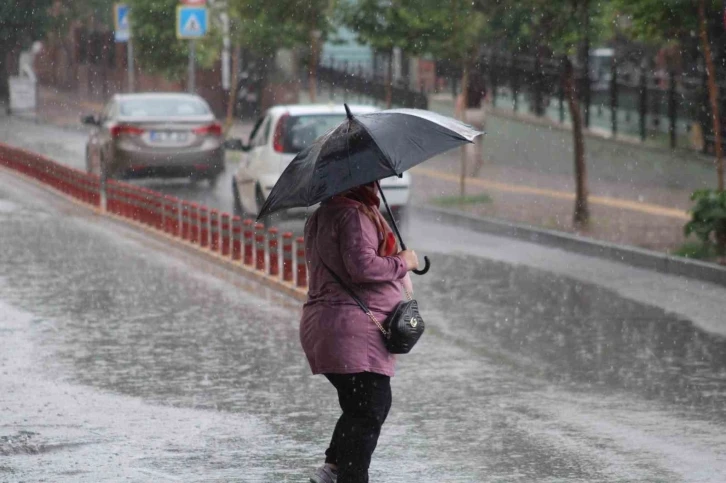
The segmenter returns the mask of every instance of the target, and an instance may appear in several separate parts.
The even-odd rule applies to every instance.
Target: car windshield
[[[284,144],[285,152],[290,153],[296,153],[308,147],[315,139],[336,127],[345,120],[345,114],[327,114],[323,115],[318,114],[312,115],[291,116],[286,120],[286,134]]]
[[[203,101],[194,98],[176,97],[146,97],[124,100],[120,104],[120,115],[134,117],[180,117],[204,115],[211,113],[208,107]]]

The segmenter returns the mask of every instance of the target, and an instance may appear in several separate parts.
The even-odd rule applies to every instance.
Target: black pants
[[[376,447],[381,428],[391,407],[392,399],[389,376],[366,372],[354,374],[329,374],[325,375],[337,390],[340,404],[343,412],[336,425],[330,445],[326,452],[326,463],[335,464],[338,468],[338,483],[368,483],[368,470],[372,455]]]

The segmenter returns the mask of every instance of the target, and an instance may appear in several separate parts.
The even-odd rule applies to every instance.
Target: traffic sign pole
[[[193,94],[195,91],[195,42],[197,42],[193,39],[189,41],[189,51],[188,74],[188,92]]]
[[[130,35],[127,44],[127,64],[128,86],[128,92],[132,94],[135,90],[135,74],[133,44],[132,38]]]
[[[195,93],[195,67],[196,45],[195,40],[199,38],[203,38],[207,32],[208,15],[205,7],[182,5],[177,6],[177,39],[189,39],[189,55],[188,70],[187,89],[189,93]],[[206,2],[199,0],[187,0],[191,3],[204,5]]]

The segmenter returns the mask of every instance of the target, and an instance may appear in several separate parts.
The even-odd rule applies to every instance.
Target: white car
[[[232,187],[235,204],[235,213],[256,215],[284,170],[297,154],[317,138],[345,120],[346,114],[343,106],[310,104],[312,105],[291,105],[275,106],[266,111],[256,123],[239,167],[233,176]],[[394,177],[381,180],[381,186],[395,217],[399,218],[401,210],[408,203],[410,195],[410,175],[405,172],[401,178]],[[353,114],[363,114],[377,111],[376,107],[352,105],[350,109]],[[307,210],[289,210],[288,215],[306,211]]]

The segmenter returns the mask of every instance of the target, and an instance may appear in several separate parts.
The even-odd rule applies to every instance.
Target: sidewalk
[[[710,186],[715,176],[711,167],[696,159],[684,160],[676,153],[660,152],[589,137],[586,144],[591,225],[579,234],[600,240],[671,252],[684,242],[682,231],[690,204],[689,197],[693,190]],[[574,179],[572,173],[573,159],[571,133],[531,124],[522,121],[489,115],[484,146],[484,164],[476,177],[471,176],[473,168],[469,162],[466,184],[468,195],[487,195],[490,201],[466,205],[458,209],[474,214],[499,218],[573,233],[572,218],[574,206]],[[456,151],[435,159],[417,170],[415,200],[424,203],[434,203],[459,194],[460,152]]]
[[[97,100],[87,100],[81,99],[76,93],[59,91],[49,87],[39,86],[38,95],[38,100],[37,121],[45,123],[53,124],[57,126],[71,128],[79,128],[81,125],[81,117],[90,114],[96,115],[100,114],[104,106],[104,102]]]
[[[596,239],[670,252],[684,243],[682,231],[690,204],[689,197],[692,190],[713,186],[716,174],[708,159],[694,153],[656,149],[589,136],[585,140],[592,224],[579,234]],[[467,171],[467,195],[479,196],[479,202],[453,207],[469,213],[498,218],[571,233],[575,232],[571,222],[574,203],[573,159],[571,132],[548,125],[516,119],[495,111],[488,116],[484,146],[484,164],[477,176],[471,176],[473,169],[470,161]],[[459,195],[460,151],[454,151],[432,160],[413,172],[415,186],[413,199],[415,203],[437,204]],[[69,127],[78,125],[81,114],[99,112],[103,103],[81,100],[76,96],[41,88],[38,118],[43,122]],[[321,90],[317,102],[333,102],[368,103],[365,98],[355,95],[332,94],[328,88]],[[449,116],[453,104],[440,95],[430,107]],[[249,123],[235,123],[232,132],[246,134],[249,130]],[[307,102],[307,92],[301,92],[301,102]]]

